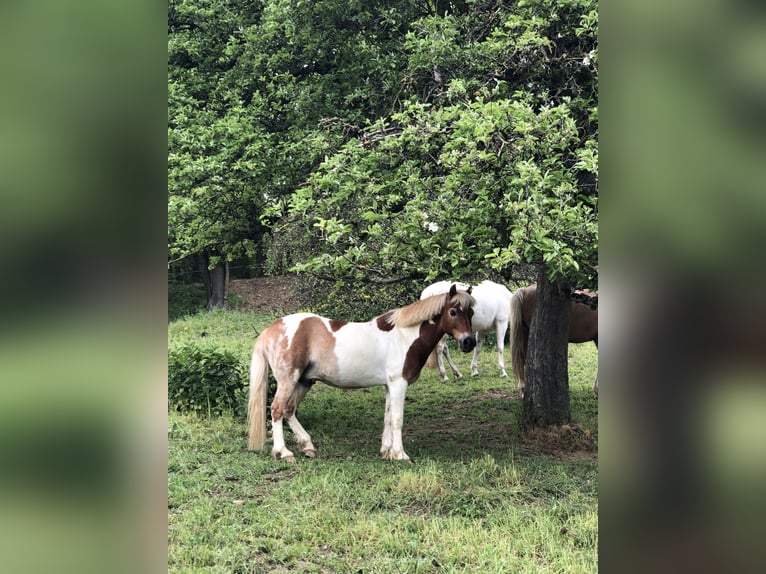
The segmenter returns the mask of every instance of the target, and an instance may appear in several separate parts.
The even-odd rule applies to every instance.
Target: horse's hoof
[[[316,452],[317,451],[310,449],[304,451],[304,455],[307,457],[311,458],[315,458],[316,456]]]
[[[472,377],[478,377],[479,375],[478,371],[476,372],[472,372]]]
[[[411,462],[409,457],[405,452],[397,453],[391,450],[385,452],[381,451],[381,455],[383,459],[387,460],[398,461],[404,461]]]
[[[502,373],[501,371],[500,378],[507,378],[507,373],[503,371]]]
[[[288,450],[284,451],[272,451],[272,457],[277,460],[281,460],[290,463],[294,463],[295,459],[294,455],[291,451]]]

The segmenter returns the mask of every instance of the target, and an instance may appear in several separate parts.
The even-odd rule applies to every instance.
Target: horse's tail
[[[524,372],[526,359],[528,338],[528,332],[523,323],[522,317],[524,293],[522,287],[513,293],[510,304],[509,334],[513,372],[519,386],[524,379]]]
[[[269,367],[263,343],[260,337],[255,344],[251,362],[248,408],[248,422],[249,428],[248,449],[252,451],[260,451],[264,449],[266,433],[266,409]]]
[[[434,369],[438,368],[438,364],[437,353],[439,349],[438,345],[434,349],[429,355],[425,364],[425,368]]]

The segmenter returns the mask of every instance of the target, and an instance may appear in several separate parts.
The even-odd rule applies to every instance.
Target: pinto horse
[[[471,289],[467,284],[457,283],[458,287],[471,293],[476,300],[472,322],[473,329],[476,334],[476,343],[471,364],[471,370],[472,376],[478,376],[478,358],[482,347],[485,331],[496,330],[498,361],[500,377],[507,377],[503,355],[505,336],[509,325],[511,293],[505,286],[486,280]],[[456,379],[461,379],[462,375],[450,357],[446,335],[438,344],[426,365],[429,369],[438,366],[441,379],[446,382],[448,378],[442,358],[445,357]],[[445,293],[449,290],[452,283],[447,281],[440,281],[425,288],[421,295],[421,299],[436,294]]]
[[[432,296],[401,308],[392,310],[365,323],[354,323],[328,319],[309,313],[294,314],[278,319],[259,336],[255,344],[251,362],[248,410],[249,433],[248,450],[263,451],[266,432],[266,403],[269,367],[276,377],[277,389],[271,407],[273,447],[272,454],[275,458],[294,460],[293,453],[285,446],[283,421],[287,420],[299,447],[306,456],[315,457],[316,450],[310,437],[296,417],[297,407],[316,380],[340,388],[359,388],[386,385],[386,400],[381,455],[384,459],[409,460],[402,443],[403,406],[408,385],[416,381],[430,353],[445,334],[453,336],[465,353],[471,351],[476,344],[471,325],[471,318],[476,300],[453,284],[448,293]]]
[[[527,355],[530,325],[536,302],[536,284],[516,290],[512,296],[511,303],[510,333],[513,371],[518,383],[519,388],[523,397],[525,386],[525,365]],[[598,310],[584,303],[572,301],[570,313],[569,338],[569,343],[581,343],[593,340],[598,348]],[[592,292],[585,290],[575,292],[590,296],[598,296],[597,292]],[[598,397],[598,376],[596,376],[593,389],[594,395]]]

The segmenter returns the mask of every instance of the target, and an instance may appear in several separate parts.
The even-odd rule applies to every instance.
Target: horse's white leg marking
[[[283,422],[287,411],[288,419],[294,414],[294,400],[293,395],[295,391],[296,383],[299,374],[296,370],[295,374],[282,380],[278,379],[277,391],[271,405],[272,423],[272,436],[273,442],[272,455],[276,458],[295,460],[292,452],[287,449],[284,438]]]
[[[306,456],[313,458],[316,454],[316,449],[313,444],[310,435],[304,430],[294,413],[287,421],[295,436],[296,442]]]
[[[408,455],[404,452],[402,441],[402,433],[404,401],[408,385],[407,381],[402,378],[390,382],[387,386],[387,395],[390,399],[386,402],[390,407],[390,430],[392,441],[390,448],[386,449],[385,440],[381,451],[383,458],[394,460],[410,460]],[[387,413],[389,412],[389,408],[387,408]]]
[[[284,418],[280,417],[279,419],[272,421],[272,434],[273,442],[272,455],[274,458],[289,459],[294,459],[293,453],[287,449],[284,441],[283,422]]]
[[[393,439],[391,421],[391,394],[388,386],[386,386],[386,396],[384,416],[384,427],[382,437],[382,443],[380,451],[382,457],[387,459],[393,443]]]
[[[436,350],[436,354],[439,373],[442,381],[448,381],[449,379],[446,373],[446,370],[444,364],[443,355],[449,356],[445,338],[442,338],[437,345]],[[452,364],[450,359],[450,365]]]
[[[476,338],[476,345],[474,349],[473,358],[471,364],[471,368],[472,376],[479,376],[478,367],[478,358],[483,344],[484,336],[484,331],[478,331]]]
[[[500,377],[503,378],[508,376],[504,365],[504,359],[503,355],[504,351],[504,342],[505,336],[508,326],[508,321],[496,325],[497,348],[498,354],[498,364],[500,372]]]
[[[456,379],[459,379],[463,377],[462,373],[458,369],[456,365],[453,361],[449,352],[447,341],[447,337],[444,337],[440,344],[443,345],[444,353],[450,366],[450,367],[454,374]],[[445,373],[442,379],[445,381],[449,380]]]
[[[313,458],[316,454],[316,449],[313,444],[310,436],[301,425],[297,418],[296,412],[292,412],[294,413],[286,420],[294,434],[297,443],[305,455]],[[296,411],[298,406],[301,402],[310,388],[306,385],[300,384],[296,386],[294,393],[295,401],[295,407]]]

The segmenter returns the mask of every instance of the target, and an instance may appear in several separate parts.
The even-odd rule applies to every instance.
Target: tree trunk
[[[203,270],[204,281],[208,298],[207,309],[211,310],[215,308],[226,308],[227,284],[227,278],[226,267],[224,263],[220,263],[212,269],[209,269],[209,256],[205,254]]]
[[[568,338],[570,307],[570,302],[562,286],[549,281],[545,269],[541,268],[538,275],[535,311],[531,320],[526,371],[526,387],[523,404],[524,422],[527,427],[546,427],[570,422],[570,411],[568,377]]]

